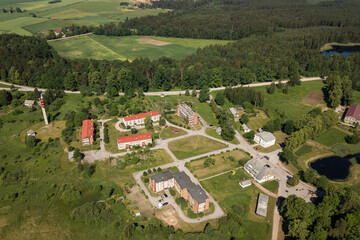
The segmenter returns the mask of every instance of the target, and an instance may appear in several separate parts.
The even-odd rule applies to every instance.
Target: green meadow
[[[131,60],[142,57],[147,57],[150,59],[157,59],[161,57],[170,57],[176,59],[182,59],[191,54],[195,53],[198,48],[213,44],[227,44],[229,41],[195,39],[186,39],[150,37],[151,38],[165,42],[170,44],[158,46],[152,44],[138,41],[140,39],[148,37],[140,36],[128,36],[124,37],[108,36],[91,35],[59,41],[50,42],[50,45],[54,47],[61,56],[73,59],[76,58],[115,60]]]

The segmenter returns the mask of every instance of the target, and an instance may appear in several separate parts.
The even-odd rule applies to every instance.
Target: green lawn
[[[138,39],[147,38],[143,36],[131,36],[121,37],[92,35],[90,36],[85,36],[78,38],[52,42],[50,43],[58,52],[61,56],[71,58],[78,58],[116,60],[132,60],[136,58],[145,57],[152,59],[157,59],[161,57],[170,57],[176,59],[182,59],[191,54],[195,53],[198,46],[204,47],[217,41],[217,40],[206,41],[201,39],[179,39],[169,38],[168,42],[166,38],[161,38],[161,41],[172,43],[170,44],[161,46],[157,46],[138,41]],[[219,44],[224,44],[224,41],[219,41]],[[189,44],[192,40],[193,44]]]
[[[201,182],[202,186],[207,190],[227,213],[231,213],[231,207],[234,205],[241,205],[243,209],[242,220],[242,226],[244,229],[244,239],[254,240],[261,239],[270,239],[272,231],[272,217],[276,199],[270,197],[267,215],[265,219],[256,216],[255,212],[259,190],[253,185],[249,187],[242,189],[239,184],[239,180],[241,177],[248,178],[248,177],[243,169],[239,169],[234,176],[230,178],[230,174],[226,174],[207,180]]]
[[[306,144],[304,145],[295,152],[296,155],[300,157],[300,156],[304,156],[303,155],[311,152],[312,150],[312,146]]]
[[[221,136],[222,135],[220,135],[216,133],[216,129],[214,128],[207,128],[205,132],[210,136],[218,139],[223,140]],[[235,138],[231,141],[229,142],[235,144],[239,144],[239,141],[234,137]]]
[[[179,127],[178,129],[177,127],[178,133],[174,133],[173,129],[174,128],[170,126],[166,128],[162,128],[162,129],[159,134],[159,138],[161,139],[163,138],[167,139],[181,136],[188,134],[183,130],[182,131]]]
[[[10,85],[1,84],[0,82],[0,87],[3,88],[10,88]]]
[[[263,187],[276,194],[277,194],[279,186],[279,184],[277,180],[271,180],[273,181],[268,181],[262,184]]]
[[[341,143],[346,143],[345,138],[348,134],[335,128],[330,128],[329,130],[323,133],[314,140],[326,146],[330,147],[336,144]]]
[[[225,144],[218,142],[208,138],[201,136],[197,135],[195,136],[187,137],[182,139],[176,140],[169,142],[169,148],[174,154],[178,159],[183,159],[203,154],[204,153],[211,152],[220,149],[224,148],[227,146]]]
[[[187,168],[199,179],[201,179],[215,175],[235,168],[240,166],[239,164],[239,160],[244,160],[249,159],[249,156],[242,150],[235,150],[230,152],[226,152],[213,156],[209,157],[215,160],[215,164],[208,167],[204,167],[204,163],[208,157],[203,158],[196,160],[194,160],[186,164]],[[229,156],[233,158],[233,162],[232,160]]]

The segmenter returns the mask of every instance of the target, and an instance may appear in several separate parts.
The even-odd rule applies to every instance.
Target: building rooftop
[[[250,131],[250,128],[245,124],[242,125],[242,126],[245,132],[246,131]]]
[[[117,138],[117,142],[119,143],[123,143],[136,141],[143,140],[152,139],[152,135],[149,133],[144,133],[146,134],[142,134],[127,136]]]
[[[30,131],[27,131],[27,135],[35,135],[36,133],[36,132],[32,130],[28,130]]]
[[[189,106],[185,104],[180,104],[179,106],[178,104],[179,110],[180,108],[182,112],[183,112],[188,116],[192,116],[196,114],[194,110]]]
[[[276,140],[276,137],[271,133],[266,131],[262,131],[262,132],[255,134],[255,136],[259,136],[261,138],[266,142],[273,141],[271,140]]]
[[[259,159],[255,158],[254,158],[250,160],[245,164],[244,168],[257,179],[260,180],[264,178],[266,176],[273,174],[269,166],[263,161]]]
[[[182,189],[187,189],[189,193],[192,197],[195,200],[199,203],[203,203],[204,202],[209,198],[204,190],[199,186],[193,183],[188,175],[184,172],[178,172],[173,174],[175,179]]]
[[[251,185],[251,180],[249,179],[245,180],[244,180],[239,183],[240,185],[244,187],[247,186]]]
[[[346,113],[345,117],[353,117],[358,120],[360,121],[360,106],[358,105],[351,105],[348,109]]]
[[[33,100],[25,100],[24,103],[26,105],[34,105],[35,103],[35,101]]]
[[[83,121],[82,128],[82,139],[86,138],[93,137],[94,131],[93,120],[87,119]]]
[[[151,117],[159,115],[159,112],[157,111],[151,111],[153,112],[142,113],[134,115],[126,116],[124,118],[125,121],[135,120],[144,118],[148,115],[152,116]]]
[[[236,108],[230,107],[229,109],[232,114],[234,115],[238,115],[238,110]]]
[[[155,180],[156,183],[169,180],[170,179],[174,178],[174,177],[173,173],[169,170],[166,171],[150,175],[150,179]]]
[[[256,214],[262,217],[266,217],[267,213],[268,202],[269,200],[269,196],[261,193],[259,193],[259,195],[257,205]]]

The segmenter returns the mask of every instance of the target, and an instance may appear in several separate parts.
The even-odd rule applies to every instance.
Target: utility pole
[[[44,119],[45,124],[48,125],[48,119],[46,113],[45,106],[45,102],[43,98],[43,93],[41,93],[40,99],[41,107]]]

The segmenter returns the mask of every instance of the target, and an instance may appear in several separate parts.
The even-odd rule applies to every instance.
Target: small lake
[[[311,168],[315,169],[320,175],[325,175],[328,179],[333,180],[345,180],[348,176],[350,172],[350,168],[351,164],[350,159],[354,157],[360,157],[360,154],[356,154],[358,155],[353,155],[345,157],[333,156],[328,157],[319,159],[311,163],[310,164]]]
[[[351,55],[351,54],[360,52],[360,46],[348,46],[336,45],[332,45],[332,49],[328,50],[325,51],[320,54],[323,56],[331,56],[335,54],[337,54],[347,56]]]

